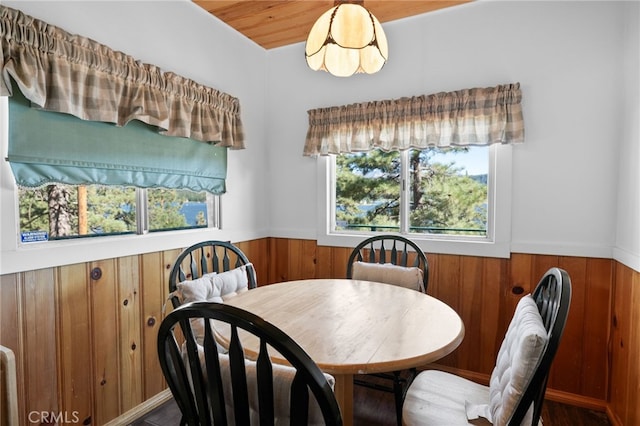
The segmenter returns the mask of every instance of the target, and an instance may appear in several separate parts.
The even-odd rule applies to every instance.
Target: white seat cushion
[[[505,425],[510,419],[525,388],[531,380],[547,341],[547,334],[536,305],[530,294],[520,299],[499,351],[494,369],[491,376],[489,388],[455,375],[437,371],[426,371],[419,374],[408,390],[403,409],[403,422],[407,425],[425,426],[430,425],[468,425],[471,420],[483,417],[492,424]],[[530,408],[522,424],[531,424],[532,407]]]
[[[420,425],[454,426],[470,424],[467,415],[465,407],[467,403],[478,405],[487,404],[489,400],[489,387],[482,385],[452,374],[435,370],[428,370],[420,373],[412,383],[407,393],[403,406],[403,423],[409,425],[422,426]]]
[[[192,302],[204,301],[221,303],[226,299],[244,291],[248,290],[248,280],[247,269],[254,266],[250,263],[228,271],[217,273],[208,273],[197,279],[193,280],[186,280],[177,284],[177,289],[172,295],[177,296],[182,304]]]
[[[193,280],[186,280],[177,284],[177,290],[169,296],[176,295],[182,304],[193,302],[212,302],[221,303],[238,294],[248,290],[248,281],[247,268],[253,268],[251,262],[228,271],[217,273],[208,273],[197,279]],[[191,319],[192,330],[197,342],[202,343],[204,336],[204,323],[202,319]],[[214,324],[214,329],[218,330],[228,325]],[[219,345],[221,351],[225,350],[223,346]]]
[[[352,264],[352,279],[370,281],[391,284],[419,291],[424,291],[424,287],[423,278],[424,274],[421,268],[415,267],[405,267],[387,263],[382,264],[376,263],[370,263],[357,261]]]
[[[526,295],[520,299],[499,351],[495,367],[492,373],[490,381],[490,410],[494,424],[505,424],[512,415],[524,390],[533,376],[547,342],[548,336],[537,307],[531,295]]]

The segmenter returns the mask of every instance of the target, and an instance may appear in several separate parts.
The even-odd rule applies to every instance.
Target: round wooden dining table
[[[452,352],[461,342],[464,336],[464,325],[458,314],[442,301],[417,291],[382,283],[345,279],[311,279],[278,283],[259,287],[227,299],[225,303],[250,311],[281,329],[300,345],[323,371],[335,377],[335,395],[341,410],[345,426],[353,424],[353,375],[358,374],[389,372],[422,366],[435,361]],[[273,362],[285,362],[274,353]],[[250,344],[243,341],[246,350],[251,350]]]

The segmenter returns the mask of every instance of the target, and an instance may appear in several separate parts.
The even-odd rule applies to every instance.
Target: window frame
[[[77,238],[49,241],[42,243],[20,243],[20,236],[18,190],[9,164],[6,159],[8,151],[8,97],[0,97],[0,149],[2,156],[0,160],[0,227],[0,275],[71,264],[88,262],[186,247],[204,239],[217,239],[222,229],[222,202],[219,196],[214,196],[214,207],[217,217],[213,222],[218,227],[199,228],[148,232],[140,234],[111,235],[94,238]]]
[[[416,242],[425,252],[435,253],[480,256],[506,258],[510,257],[511,223],[512,156],[512,147],[508,145],[492,144],[489,148],[489,166],[488,181],[489,207],[486,237],[408,233],[404,234]],[[317,192],[318,196],[317,235],[318,244],[324,246],[353,247],[366,238],[380,233],[345,231],[335,231],[335,172],[336,168],[335,155],[317,157]],[[403,167],[403,179],[408,180],[408,167]],[[401,202],[405,209],[409,202],[404,195]]]

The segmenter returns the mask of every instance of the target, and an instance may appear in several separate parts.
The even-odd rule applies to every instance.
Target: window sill
[[[412,240],[426,253],[464,255],[472,256],[487,257],[509,258],[511,253],[509,242],[495,242],[484,239],[480,239],[476,241],[462,240],[449,240],[428,238],[420,235],[407,235]],[[318,245],[340,247],[354,247],[363,240],[369,236],[377,234],[340,234],[335,233],[318,236]]]

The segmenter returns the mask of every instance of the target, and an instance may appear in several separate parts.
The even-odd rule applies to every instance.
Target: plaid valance
[[[164,72],[156,66],[142,63],[123,53],[84,37],[72,34],[6,6],[0,6],[0,96],[11,95],[11,79],[15,80],[22,93],[37,107],[47,110],[71,114],[85,120],[108,122],[123,126],[131,120],[137,120],[159,128],[162,134],[193,139],[235,149],[244,149],[244,138],[238,99],[170,72]]]
[[[497,143],[515,143],[524,141],[524,128],[521,104],[521,93],[519,83],[486,88],[477,88],[389,100],[369,102],[309,110],[309,125],[303,155],[310,156],[358,152],[380,149],[387,151],[398,151],[414,148],[478,145],[487,145]]]

